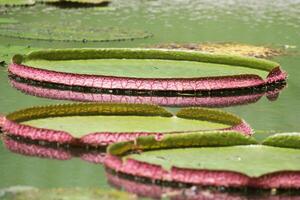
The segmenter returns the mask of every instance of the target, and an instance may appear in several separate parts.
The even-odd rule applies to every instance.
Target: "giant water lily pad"
[[[24,78],[48,83],[61,84],[68,86],[80,86],[105,90],[133,90],[142,92],[182,92],[185,94],[193,94],[197,91],[222,90],[238,89],[254,87],[263,87],[267,85],[286,80],[286,73],[280,70],[279,64],[274,62],[260,59],[244,57],[212,54],[196,52],[149,49],[66,49],[64,50],[46,50],[33,52],[23,56],[19,55],[14,56],[13,61],[9,68],[9,72],[16,76]],[[262,79],[267,76],[266,80]]]
[[[133,196],[122,192],[111,190],[105,190],[90,188],[84,189],[86,188],[68,188],[46,189],[41,189],[26,187],[20,188],[22,187],[12,187],[0,190],[1,194],[4,193],[0,197],[1,200],[25,200],[29,199],[34,200],[55,200],[62,199],[67,200],[71,199],[76,200],[83,200],[81,199],[90,200],[116,200],[114,199],[121,200],[129,200],[137,199]]]
[[[95,26],[93,27],[89,27],[81,23],[76,22],[66,23],[67,22],[49,23],[40,22],[38,23],[22,23],[6,24],[0,25],[0,35],[5,36],[24,39],[44,40],[51,41],[62,41],[97,42],[118,41],[131,40],[145,38],[153,36],[149,33],[144,31],[138,30],[134,30],[118,27],[99,27]]]
[[[162,181],[213,186],[240,187],[281,188],[299,188],[300,184],[299,180],[300,176],[300,164],[299,149],[291,148],[282,148],[257,144],[255,139],[232,132],[217,133],[219,134],[205,133],[197,134],[193,133],[189,133],[181,135],[166,135],[158,141],[152,136],[138,138],[135,143],[131,142],[116,143],[110,146],[108,151],[110,154],[109,158],[105,160],[105,165],[110,169],[130,175]],[[137,153],[127,153],[137,150],[142,150]],[[300,146],[299,139],[297,142],[298,147]],[[285,137],[285,134],[280,137]]]
[[[201,95],[190,96],[180,94],[172,96],[148,94],[147,93],[141,94],[132,92],[128,94],[120,94],[120,92],[108,91],[105,94],[105,91],[91,90],[84,89],[81,87],[66,88],[65,86],[57,84],[49,84],[36,81],[29,81],[18,77],[10,76],[10,82],[11,86],[26,94],[51,99],[68,100],[86,102],[97,102],[120,103],[139,103],[152,104],[164,106],[191,106],[214,107],[225,107],[255,103],[259,101],[264,95],[270,100],[273,101],[277,99],[281,90],[286,86],[281,84],[274,88],[265,88],[266,90],[254,90],[233,91],[229,93],[215,92],[217,93],[201,93]]]
[[[161,134],[183,132],[181,133],[189,132],[215,130],[232,129],[240,131],[245,134],[251,134],[252,131],[248,124],[238,117],[232,114],[217,110],[198,108],[188,108],[180,110],[175,116],[161,107],[149,105],[137,104],[66,104],[64,105],[55,105],[43,107],[35,107],[14,112],[6,116],[4,121],[3,130],[12,135],[24,137],[34,140],[42,140],[52,142],[78,144],[87,144],[97,146],[102,145],[106,145],[113,142],[132,140],[139,136],[146,135],[155,135],[160,136]]]

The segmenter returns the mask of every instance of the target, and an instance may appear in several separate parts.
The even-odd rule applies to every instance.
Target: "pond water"
[[[63,42],[26,40],[0,36],[0,59],[9,62],[9,58],[16,53],[24,53],[33,49],[46,48],[81,47],[144,47],[162,43],[181,42],[187,43],[192,42],[237,42],[258,45],[269,45],[275,47],[285,47],[289,53],[272,59],[281,64],[282,68],[288,72],[288,85],[280,94],[276,101],[271,101],[264,97],[255,103],[245,105],[229,107],[224,109],[242,116],[255,130],[300,131],[300,109],[299,104],[300,92],[300,73],[298,69],[300,65],[299,53],[300,47],[300,0],[267,0],[263,1],[257,0],[250,1],[242,0],[219,1],[215,0],[142,0],[114,0],[108,8],[72,9],[61,9],[44,5],[22,8],[0,8],[0,17],[6,17],[13,18],[22,23],[35,23],[42,27],[51,24],[61,23],[63,19],[67,24],[76,23],[92,27],[120,27],[126,29],[142,30],[153,34],[153,37],[128,41],[100,42]],[[0,188],[16,185],[29,185],[43,188],[54,187],[93,187],[109,188],[106,178],[104,169],[102,165],[89,163],[79,158],[75,158],[65,161],[24,156],[13,153],[6,149],[0,141]],[[6,67],[0,67],[0,113],[6,113],[30,106],[65,102],[27,95],[11,87],[8,82]],[[168,107],[168,109],[175,112],[177,108]]]

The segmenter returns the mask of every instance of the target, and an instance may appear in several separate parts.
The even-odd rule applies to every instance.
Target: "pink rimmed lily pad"
[[[296,189],[300,188],[300,168],[299,149],[291,148],[281,148],[259,144],[252,138],[232,132],[224,132],[222,133],[200,133],[202,134],[189,133],[181,135],[167,135],[158,141],[152,136],[138,138],[135,142],[129,142],[117,143],[109,146],[108,155],[105,161],[105,165],[108,169],[131,176],[138,177],[154,181],[190,184],[202,186],[217,186],[239,188],[251,187],[268,189],[273,188],[292,189]],[[135,150],[139,150],[137,154]]]
[[[152,49],[119,49],[76,49],[46,50],[33,52],[23,56],[17,55],[13,57],[13,62],[9,67],[9,72],[16,76],[26,79],[75,87],[78,86],[88,87],[101,89],[149,91],[167,91],[191,93],[198,91],[237,89],[255,87],[260,87],[286,80],[287,74],[281,70],[279,64],[271,61],[261,59],[228,55],[222,55],[188,51],[183,51]]]
[[[180,110],[175,116],[159,106],[140,104],[112,104],[108,103],[104,104],[90,103],[84,104],[71,104],[53,105],[41,107],[35,107],[22,110],[11,113],[6,116],[4,121],[3,130],[9,135],[24,137],[33,140],[40,140],[49,142],[66,143],[73,145],[105,146],[111,143],[123,141],[134,140],[139,136],[155,135],[159,137],[164,134],[210,131],[211,130],[236,130],[241,132],[241,134],[252,134],[252,129],[244,120],[232,114],[218,110],[199,108],[187,108]]]
[[[178,107],[189,106],[216,107],[227,107],[232,106],[249,104],[254,103],[260,100],[262,96],[266,95],[268,99],[272,100],[276,100],[279,94],[284,87],[284,85],[281,86],[268,91],[262,91],[256,93],[252,91],[233,91],[228,94],[221,93],[216,95],[209,94],[201,96],[171,96],[143,95],[133,94],[129,95],[114,93],[113,94],[107,93],[103,93],[80,91],[74,91],[66,89],[58,89],[49,87],[45,87],[37,84],[31,84],[13,79],[10,79],[10,84],[15,88],[26,94],[51,99],[68,100],[84,102],[124,103],[135,103],[154,104],[162,106],[174,106]]]

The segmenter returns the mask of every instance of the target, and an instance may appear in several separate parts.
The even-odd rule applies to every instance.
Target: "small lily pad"
[[[34,200],[47,200],[68,199],[79,200],[83,199],[88,200],[116,200],[114,199],[123,200],[130,200],[137,199],[133,196],[122,192],[111,190],[105,190],[90,188],[68,188],[46,189],[39,189],[35,188],[22,190],[18,190],[18,188],[15,192],[13,186],[12,188],[8,188],[0,190],[0,191],[4,192],[4,195],[0,197],[1,200],[25,200],[29,199]]]
[[[252,131],[248,124],[238,117],[232,114],[217,110],[200,108],[187,108],[180,110],[175,116],[161,107],[152,105],[134,104],[108,104],[75,104],[55,105],[43,107],[35,107],[11,113],[5,117],[3,128],[8,134],[32,139],[33,140],[42,140],[52,142],[78,144],[87,144],[95,146],[107,145],[112,142],[134,140],[137,136],[148,135],[155,135],[190,132],[214,130],[233,129],[240,131],[245,134],[251,134]]]
[[[8,24],[4,24],[0,25],[0,35],[10,37],[24,39],[40,40],[53,41],[66,41],[89,42],[96,42],[119,41],[139,39],[146,38],[153,36],[151,34],[145,31],[128,29],[119,27],[99,27],[95,26],[93,27],[89,27],[81,23],[76,22],[68,23],[64,22],[52,23],[48,23],[41,22],[37,23],[30,23]]]
[[[281,148],[277,147],[281,143],[269,144],[274,146],[268,146],[257,143],[255,139],[232,132],[226,132],[215,134],[206,132],[201,134],[189,133],[181,135],[167,135],[157,142],[152,136],[138,138],[136,142],[123,142],[110,145],[108,150],[109,158],[105,160],[105,164],[108,168],[128,175],[135,176],[162,181],[211,186],[240,187],[277,188],[299,188],[300,164],[299,149],[293,148]],[[284,138],[290,139],[288,134],[282,134],[281,139],[286,141]],[[294,134],[298,141],[300,136]],[[137,153],[134,151],[138,149],[142,150]]]
[[[8,69],[11,74],[19,77],[48,83],[61,84],[69,86],[78,86],[101,89],[105,90],[109,89],[120,90],[151,91],[183,92],[187,94],[194,93],[198,91],[241,89],[256,87],[260,88],[270,84],[285,81],[286,77],[286,73],[279,68],[279,64],[274,62],[260,59],[244,57],[213,54],[202,53],[198,52],[148,49],[72,49],[48,50],[32,52],[24,56],[16,62],[13,57],[13,62]],[[262,77],[267,77],[264,81]]]

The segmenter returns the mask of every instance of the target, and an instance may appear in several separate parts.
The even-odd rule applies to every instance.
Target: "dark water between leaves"
[[[162,43],[179,42],[237,42],[258,45],[267,45],[286,48],[289,54],[274,58],[289,74],[288,85],[280,94],[276,101],[270,101],[264,97],[253,104],[229,107],[225,109],[242,116],[255,130],[300,131],[300,109],[299,105],[300,93],[300,73],[298,69],[300,65],[299,53],[300,47],[300,0],[271,0],[261,1],[257,0],[249,1],[243,0],[221,1],[198,0],[194,1],[173,0],[168,1],[162,0],[148,1],[144,0],[138,1],[133,0],[125,1],[120,0],[112,3],[110,7],[102,9],[98,8],[84,9],[69,9],[63,10],[53,7],[42,5],[24,8],[10,8],[0,9],[0,17],[6,17],[13,18],[23,23],[35,23],[42,27],[51,24],[61,23],[63,19],[66,24],[78,23],[85,26],[98,27],[120,27],[127,29],[143,30],[153,34],[151,38],[119,42],[57,42],[25,40],[0,36],[0,58],[8,62],[10,57],[16,53],[24,53],[33,49],[44,48],[83,47],[143,47]],[[92,187],[109,188],[106,178],[104,169],[101,164],[92,164],[77,157],[64,161],[24,156],[13,153],[8,150],[0,142],[0,188],[17,185],[29,185],[43,188],[60,187]],[[24,94],[12,88],[9,84],[5,67],[0,67],[0,113],[6,113],[29,106],[50,104],[64,102],[35,97]],[[168,109],[176,111],[176,107]],[[62,35],[66,33],[61,29]]]

